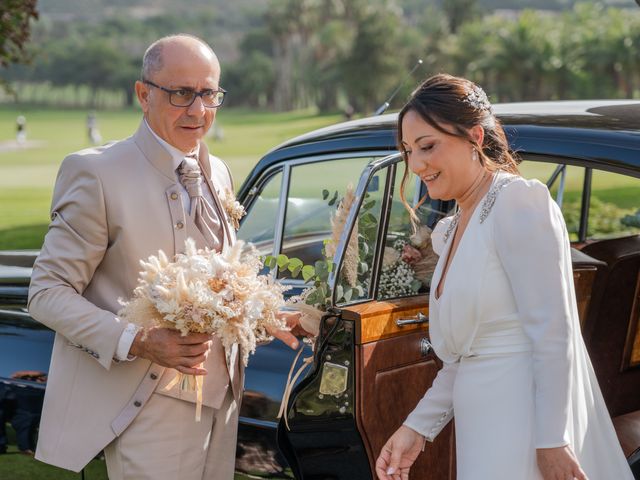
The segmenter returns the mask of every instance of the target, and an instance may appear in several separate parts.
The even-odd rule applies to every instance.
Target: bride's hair
[[[484,91],[479,86],[467,79],[446,74],[437,74],[424,81],[411,95],[408,101],[398,114],[397,127],[397,144],[406,164],[400,191],[402,200],[412,215],[412,220],[416,221],[414,210],[406,202],[404,192],[406,182],[410,173],[406,151],[402,142],[402,121],[407,112],[413,111],[432,127],[445,134],[459,137],[466,140],[473,145],[477,152],[481,165],[489,171],[494,172],[500,170],[519,175],[518,165],[519,159],[510,151],[507,139],[501,124],[494,114],[493,109]],[[484,130],[484,142],[480,147],[468,130],[479,124]],[[415,208],[419,207],[426,200],[424,196]],[[449,130],[443,126],[450,126]]]

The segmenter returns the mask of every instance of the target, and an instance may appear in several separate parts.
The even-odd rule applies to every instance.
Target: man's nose
[[[204,113],[206,108],[204,105],[202,98],[200,96],[196,96],[196,97],[193,103],[189,106],[188,110],[188,114],[191,116],[202,116]]]

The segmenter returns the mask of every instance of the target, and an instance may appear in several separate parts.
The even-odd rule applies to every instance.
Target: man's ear
[[[148,109],[149,98],[150,88],[144,82],[137,80],[134,86],[137,98],[144,113],[146,113]]]

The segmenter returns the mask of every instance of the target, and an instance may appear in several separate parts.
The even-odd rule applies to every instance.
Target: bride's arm
[[[443,429],[453,416],[453,406],[452,402],[453,388],[459,363],[455,363],[445,363],[443,367],[438,373],[432,385],[414,409],[405,420],[404,425],[424,436],[426,440],[433,441],[438,434]]]
[[[498,255],[510,282],[520,318],[526,333],[532,342],[533,371],[535,386],[535,407],[536,417],[535,444],[538,449],[560,447],[570,444],[567,429],[569,410],[569,393],[571,386],[571,366],[573,359],[571,344],[572,328],[579,328],[573,318],[574,306],[569,242],[561,212],[550,196],[546,186],[537,181],[515,181],[503,189],[498,197],[493,210],[494,239]]]
[[[376,461],[376,475],[381,480],[393,480],[400,477],[404,479],[409,477],[409,471],[423,447],[426,440],[432,441],[453,416],[452,399],[452,394],[458,363],[449,363],[444,365],[437,375],[433,384],[404,423],[389,439],[383,447]]]

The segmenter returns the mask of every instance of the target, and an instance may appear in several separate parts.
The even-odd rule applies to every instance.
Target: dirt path
[[[28,140],[24,142],[20,143],[15,140],[9,140],[0,142],[0,153],[3,153],[13,151],[42,147],[46,145],[46,141],[36,140]]]

